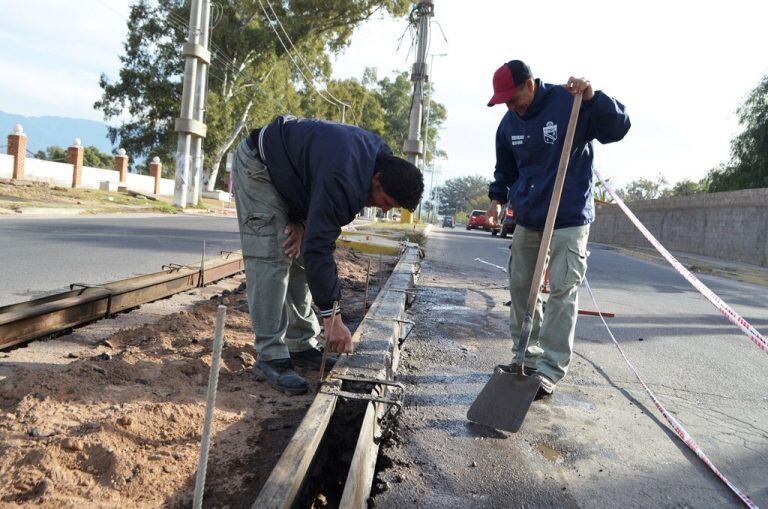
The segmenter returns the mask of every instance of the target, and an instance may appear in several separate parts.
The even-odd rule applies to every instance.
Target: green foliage
[[[614,201],[612,197],[601,181],[595,177],[594,183],[593,196],[595,200],[605,203],[611,203]],[[606,179],[606,183],[610,183],[610,179]]]
[[[445,181],[443,185],[436,189],[436,193],[439,198],[438,214],[445,215],[452,215],[457,214],[457,220],[459,211],[468,212],[474,209],[487,209],[489,203],[488,192],[489,180],[481,175],[473,175],[455,178]]]
[[[114,156],[100,151],[97,147],[93,146],[84,147],[83,158],[83,165],[90,167],[108,169],[113,169]],[[69,162],[68,150],[58,146],[51,146],[43,150],[37,151],[34,155],[35,158],[54,162],[61,162],[65,163]]]
[[[731,141],[731,160],[729,164],[713,170],[708,175],[710,182],[708,192],[718,192],[752,188],[768,187],[768,75],[765,75],[761,82],[750,94],[738,111],[740,124],[745,129]]]
[[[689,179],[684,179],[676,183],[670,187],[664,175],[658,174],[655,180],[644,178],[636,179],[622,189],[618,191],[619,196],[626,202],[645,200],[668,197],[687,196],[707,192],[709,188],[710,183],[707,177],[697,181]],[[597,183],[596,185],[596,199],[597,197]]]
[[[61,147],[57,146],[51,146],[43,150],[39,150],[34,154],[34,158],[44,160],[55,162],[68,162],[68,157],[67,150]]]
[[[97,147],[93,146],[84,147],[83,160],[84,167],[85,166],[104,169],[114,169],[114,156],[100,151]]]
[[[655,199],[661,197],[664,189],[669,184],[663,175],[658,174],[655,180],[642,177],[633,181],[624,188],[618,191],[619,196],[626,202]]]
[[[670,188],[666,190],[664,190],[662,195],[665,197],[684,196],[690,196],[695,194],[706,193],[708,190],[710,184],[708,179],[706,178],[699,181],[695,181],[688,178],[678,182]]]
[[[209,74],[206,119],[208,134],[204,142],[206,171],[216,173],[226,151],[247,132],[246,127],[262,125],[278,114],[314,115],[339,121],[339,111],[324,103],[295,69],[268,23],[258,2],[251,0],[228,0],[218,3],[216,22],[211,31],[213,59]],[[157,155],[165,162],[167,171],[173,171],[177,137],[173,129],[174,119],[179,116],[184,63],[178,49],[187,37],[185,26],[189,10],[188,0],[140,0],[131,7],[128,36],[125,42],[118,79],[112,83],[106,76],[101,76],[102,97],[94,106],[104,112],[105,120],[130,118],[108,132],[113,143],[118,139],[134,160]],[[404,0],[293,0],[278,2],[271,0],[277,15],[314,76],[327,80],[331,73],[330,55],[346,47],[355,28],[376,13],[387,13],[397,16],[405,14],[411,2]],[[385,116],[369,100],[360,83],[350,81],[328,85],[332,92],[345,93],[352,106],[347,113],[350,120],[377,127]]]

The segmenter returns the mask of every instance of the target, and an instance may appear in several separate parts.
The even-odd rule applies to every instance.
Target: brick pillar
[[[73,165],[72,184],[72,188],[80,187],[82,174],[84,149],[82,146],[80,139],[75,139],[72,146],[68,148],[68,162]]]
[[[27,138],[23,131],[21,124],[16,124],[13,133],[8,135],[7,140],[7,154],[14,157],[12,172],[12,179],[24,180],[24,171],[26,155]]]
[[[128,157],[125,150],[123,148],[119,149],[114,161],[114,169],[119,172],[119,183],[125,183],[127,179],[128,163]]]
[[[160,182],[162,171],[162,165],[158,156],[154,157],[149,165],[149,172],[150,176],[154,177],[154,194],[159,196],[160,190]]]

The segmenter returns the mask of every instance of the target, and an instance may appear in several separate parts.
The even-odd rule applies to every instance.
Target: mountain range
[[[64,148],[71,146],[76,138],[80,139],[83,146],[94,146],[106,153],[113,153],[114,148],[107,136],[107,125],[101,122],[82,119],[52,116],[30,117],[0,111],[0,145],[5,145],[7,135],[12,133],[16,124],[20,124],[27,136],[27,150],[34,152],[45,149],[50,146],[58,146]]]

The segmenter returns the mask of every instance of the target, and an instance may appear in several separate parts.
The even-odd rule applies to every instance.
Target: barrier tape
[[[479,258],[475,258],[475,261],[497,268],[501,270],[506,273],[507,269],[501,266],[492,263],[481,259]]]
[[[647,229],[606,182],[597,170],[593,170],[595,174],[609,193],[613,197],[617,204],[643,235],[675,269],[721,312],[727,319],[740,328],[749,339],[764,352],[768,353],[768,340],[748,322],[681,264]]]
[[[666,419],[672,427],[676,435],[684,442],[686,446],[698,456],[717,477],[721,479],[740,500],[748,507],[754,509],[758,509],[758,506],[745,494],[726,478],[715,466],[703,451],[696,441],[690,436],[677,419],[668,412],[649,387],[628,358],[616,339],[601,312],[588,281],[585,276],[585,284],[597,312],[614,344],[617,348],[632,372],[643,387],[659,411]]]

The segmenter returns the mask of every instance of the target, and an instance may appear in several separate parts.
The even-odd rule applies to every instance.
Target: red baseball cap
[[[494,94],[488,103],[488,107],[507,102],[517,93],[519,85],[523,84],[526,80],[532,78],[530,67],[520,60],[513,60],[504,64],[495,71],[493,78],[493,84]]]

